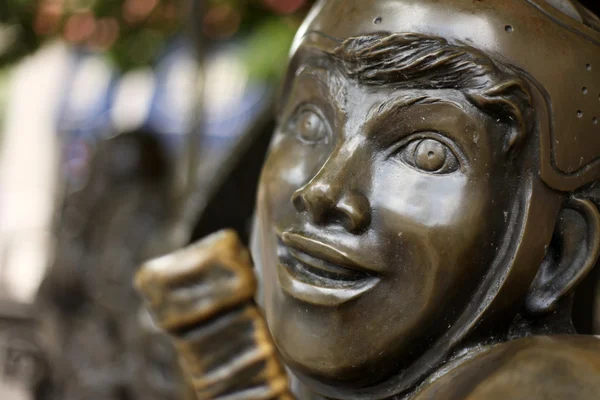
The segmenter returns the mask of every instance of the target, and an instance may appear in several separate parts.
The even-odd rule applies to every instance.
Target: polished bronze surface
[[[413,400],[462,400],[466,399],[481,400],[521,400],[540,399],[549,400],[572,399],[596,399],[600,390],[600,340],[585,335],[556,337],[548,336],[530,337],[512,341],[499,345],[472,349],[465,356],[447,365],[434,378],[422,385],[422,389],[417,392]]]
[[[258,264],[262,283],[260,298],[275,345],[292,375],[292,388],[299,399],[521,399],[598,398],[600,339],[578,333],[572,322],[573,295],[596,265],[600,249],[600,123],[600,20],[576,1],[563,0],[319,0],[296,37],[278,111],[278,124],[259,185],[253,255]],[[186,280],[185,303],[202,297],[194,290],[221,284],[207,276],[202,281]],[[153,308],[177,291],[161,284]],[[165,302],[174,321],[185,318],[185,313]],[[186,349],[198,358],[203,353]]]

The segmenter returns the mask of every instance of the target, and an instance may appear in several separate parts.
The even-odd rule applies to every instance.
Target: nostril
[[[306,203],[304,199],[303,194],[301,190],[297,190],[292,196],[291,200],[294,207],[298,212],[302,212],[306,211]]]
[[[371,213],[369,201],[365,196],[357,192],[353,192],[343,197],[338,203],[336,207],[338,212],[342,214],[342,222],[348,231],[355,233],[365,230],[369,225],[371,221]]]
[[[295,192],[292,196],[292,203],[297,212],[306,212],[310,218],[315,223],[320,224],[326,221],[329,214],[333,211],[335,203],[335,199],[333,195],[331,186],[317,181],[309,183],[304,187]]]

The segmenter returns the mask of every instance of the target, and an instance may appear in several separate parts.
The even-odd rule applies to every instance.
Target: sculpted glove
[[[155,321],[160,328],[171,334],[187,379],[193,387],[198,399],[242,399],[247,400],[280,399],[292,400],[284,371],[276,355],[276,351],[265,322],[253,299],[256,288],[249,252],[240,242],[237,234],[231,231],[222,231],[186,248],[144,264],[136,276],[135,283]]]

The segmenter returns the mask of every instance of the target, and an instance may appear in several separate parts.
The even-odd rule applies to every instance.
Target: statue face
[[[258,204],[260,256],[264,271],[265,308],[270,329],[286,362],[296,373],[339,385],[362,386],[384,379],[413,358],[436,336],[449,327],[490,265],[504,237],[507,214],[514,199],[510,193],[517,176],[505,148],[507,128],[469,102],[462,90],[402,88],[392,85],[365,85],[343,73],[332,59],[313,46],[301,45],[296,52],[279,123],[260,183]]]

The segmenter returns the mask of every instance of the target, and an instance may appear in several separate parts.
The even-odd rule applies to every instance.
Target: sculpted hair
[[[514,127],[507,143],[507,150],[512,149],[522,142],[524,137],[532,128],[528,122],[534,120],[528,116],[532,111],[530,94],[527,83],[515,72],[506,67],[495,62],[489,57],[476,49],[466,46],[452,45],[442,38],[412,33],[377,33],[348,39],[335,49],[332,55],[341,62],[342,70],[350,77],[365,85],[393,85],[401,89],[419,88],[424,89],[456,89],[462,91],[473,104],[495,118]]]

